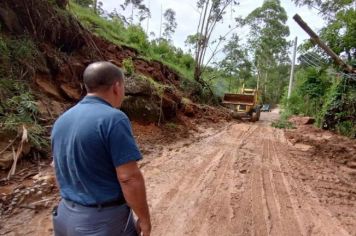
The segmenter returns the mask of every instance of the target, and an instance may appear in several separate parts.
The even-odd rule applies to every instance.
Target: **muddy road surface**
[[[283,130],[272,128],[269,123],[279,116],[276,112],[263,113],[260,122],[231,124],[218,131],[214,130],[208,135],[193,144],[184,143],[182,147],[166,149],[160,156],[150,160],[143,168],[146,179],[153,219],[153,235],[337,235],[356,235],[356,231],[355,182],[342,184],[343,180],[338,178],[332,168],[311,162],[299,161],[306,151],[307,145],[294,146],[286,140]],[[322,197],[317,189],[323,186],[327,191],[328,199]],[[306,176],[301,168],[311,173],[311,177]],[[332,210],[338,208],[338,213]]]
[[[170,235],[174,236],[189,235],[210,235],[214,236],[235,235],[356,235],[356,189],[355,166],[339,164],[318,155],[318,150],[307,143],[298,143],[294,135],[295,143],[286,138],[285,131],[271,127],[270,123],[278,117],[278,112],[262,113],[260,122],[253,123],[241,123],[231,122],[219,129],[206,127],[197,135],[165,146],[156,144],[151,146],[145,159],[140,165],[145,177],[153,227],[152,235]],[[3,221],[0,235],[52,235],[51,226],[50,208],[36,213],[30,209],[23,209],[20,213],[14,214]],[[352,152],[345,147],[344,151]],[[23,222],[28,222],[25,228]],[[356,144],[352,140],[351,145]]]

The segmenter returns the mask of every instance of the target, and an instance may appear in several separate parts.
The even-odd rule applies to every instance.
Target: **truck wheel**
[[[257,113],[255,112],[253,112],[251,117],[251,121],[254,122],[258,121]]]
[[[259,121],[261,112],[259,107],[257,108],[256,109],[256,117],[257,115],[256,121]]]

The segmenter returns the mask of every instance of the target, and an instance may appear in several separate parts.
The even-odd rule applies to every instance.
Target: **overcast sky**
[[[184,41],[186,40],[187,36],[195,33],[199,18],[198,12],[196,12],[196,1],[190,0],[145,0],[144,3],[150,8],[152,17],[149,22],[149,28],[148,32],[154,32],[157,37],[159,34],[161,11],[161,5],[163,9],[163,13],[167,8],[172,8],[176,13],[176,17],[178,25],[173,37],[173,41],[174,45],[186,50]],[[317,14],[317,10],[306,7],[296,7],[291,0],[281,0],[281,4],[285,9],[288,15],[288,21],[287,23],[290,29],[290,33],[289,40],[293,40],[297,35],[299,43],[308,38],[308,36],[292,18],[297,12],[311,28],[317,31],[323,26],[324,22],[321,17]],[[228,30],[228,26],[234,16],[240,16],[244,17],[258,7],[262,6],[264,0],[239,0],[240,4],[236,9],[236,11],[233,16],[228,12],[225,16],[225,21],[216,27],[215,36],[224,35]],[[102,0],[104,9],[109,12],[115,8],[122,13],[120,6],[124,1],[122,0]],[[243,40],[248,35],[248,29],[238,29],[235,31]],[[143,27],[146,31],[147,22],[143,22]]]

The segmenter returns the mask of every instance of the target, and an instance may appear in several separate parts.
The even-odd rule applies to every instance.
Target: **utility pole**
[[[294,43],[293,53],[291,69],[290,79],[289,83],[288,94],[288,99],[290,98],[292,89],[293,80],[294,76],[295,62],[296,57],[297,45],[298,38],[296,36]]]

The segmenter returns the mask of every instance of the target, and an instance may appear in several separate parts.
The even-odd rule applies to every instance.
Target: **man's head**
[[[95,95],[101,97],[109,102],[112,106],[116,107],[120,107],[124,97],[125,92],[124,87],[124,76],[122,72],[118,67],[113,64],[109,62],[103,61],[95,62],[89,65],[85,70],[83,76],[84,83],[87,91],[89,95]]]

